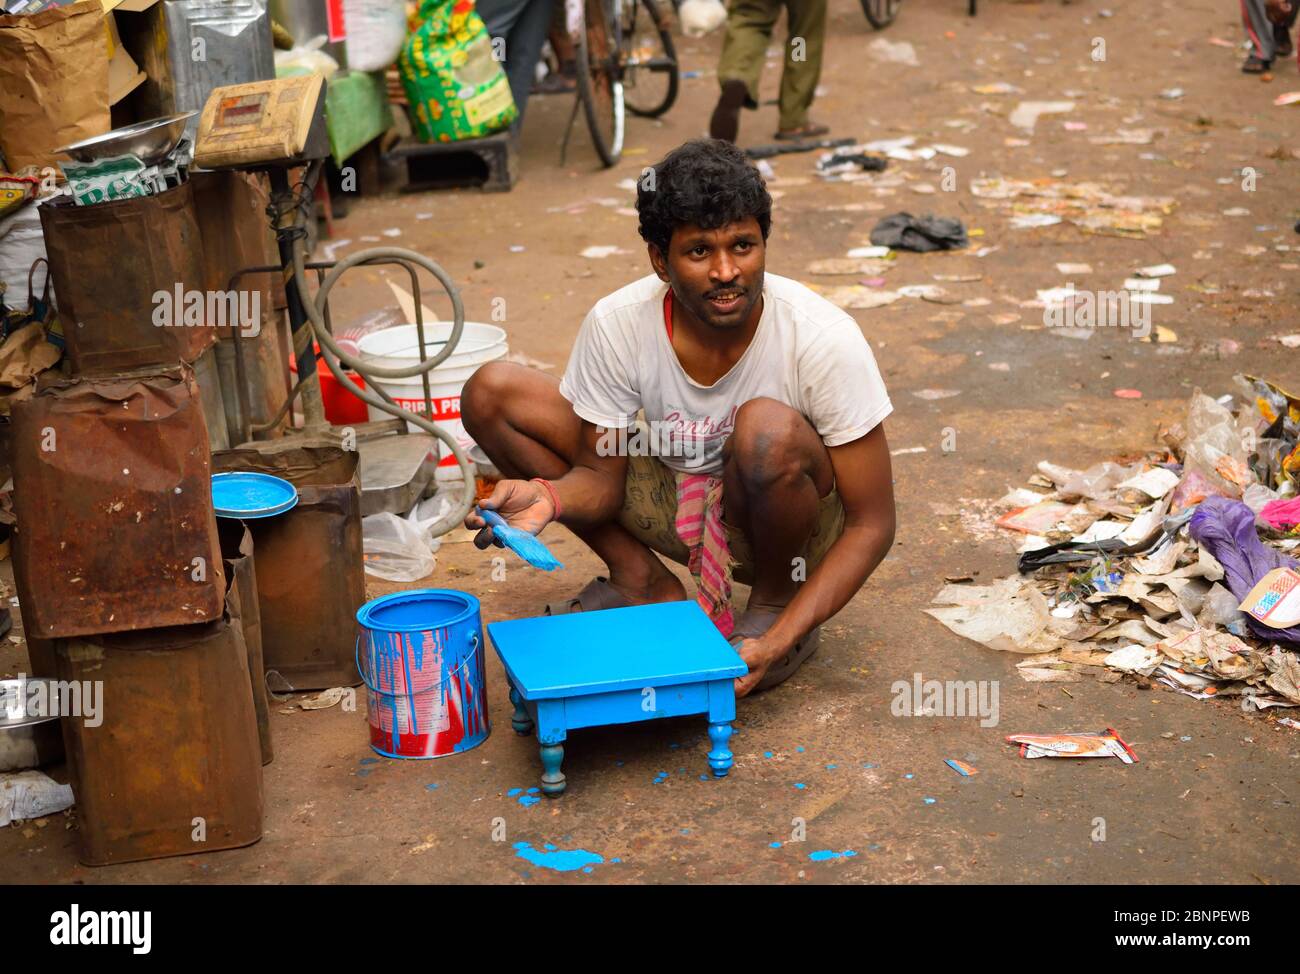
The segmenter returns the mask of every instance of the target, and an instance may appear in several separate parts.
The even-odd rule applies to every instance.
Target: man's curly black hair
[[[752,216],[757,220],[765,241],[770,231],[772,201],[761,175],[740,149],[730,142],[701,138],[686,142],[670,153],[638,180],[637,205],[640,235],[666,255],[674,229],[684,225],[694,225],[707,229],[714,229]]]

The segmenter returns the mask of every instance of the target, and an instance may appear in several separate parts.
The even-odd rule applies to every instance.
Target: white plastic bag
[[[385,69],[396,61],[406,36],[406,20],[404,0],[343,0],[344,20],[347,25],[346,54],[349,69],[363,71],[376,71]]]
[[[24,771],[0,775],[0,827],[8,826],[13,821],[37,818],[56,813],[74,805],[74,795],[70,785],[58,783],[40,771]]]
[[[684,0],[679,9],[679,17],[683,31],[688,37],[702,37],[722,26],[726,22],[727,10],[721,0]]]
[[[362,518],[363,554],[366,572],[389,581],[411,582],[426,578],[436,567],[435,552],[441,543],[430,535],[430,529],[447,512],[450,499],[440,495],[418,502],[405,517],[385,512]]]
[[[304,43],[296,45],[288,51],[278,50],[274,52],[274,58],[277,76],[282,76],[286,73],[311,72],[321,73],[327,82],[340,69],[337,61],[330,55],[321,49],[327,41],[326,35],[317,35]]]

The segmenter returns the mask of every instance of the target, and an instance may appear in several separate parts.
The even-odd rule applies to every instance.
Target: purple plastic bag
[[[1260,541],[1255,525],[1255,515],[1244,502],[1221,497],[1210,497],[1203,500],[1190,520],[1189,532],[1195,540],[1209,551],[1225,569],[1227,586],[1240,603],[1260,579],[1274,568],[1300,568],[1300,562],[1286,556]],[[1278,641],[1300,642],[1300,627],[1278,629],[1267,626],[1247,614],[1247,625],[1261,638]]]

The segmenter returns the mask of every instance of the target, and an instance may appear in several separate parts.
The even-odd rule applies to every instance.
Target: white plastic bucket
[[[428,417],[452,434],[467,452],[475,445],[464,429],[461,419],[460,398],[465,383],[474,372],[485,363],[503,358],[508,352],[506,331],[494,325],[465,321],[460,339],[451,355],[429,374],[430,396],[433,411]],[[366,335],[358,341],[360,358],[381,368],[406,368],[420,361],[417,325],[406,324],[389,327]],[[368,382],[384,389],[401,408],[420,414],[426,412],[423,380],[419,375],[401,379],[376,378]],[[451,322],[426,322],[423,327],[427,359],[440,353],[451,332]],[[440,458],[437,474],[439,480],[458,479],[458,466],[446,444],[440,444]],[[369,418],[374,421],[389,418],[387,413],[369,406]],[[411,431],[420,431],[412,424]]]

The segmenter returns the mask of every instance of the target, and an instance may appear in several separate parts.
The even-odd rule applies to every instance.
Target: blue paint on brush
[[[580,871],[589,872],[592,866],[603,863],[605,859],[598,854],[583,849],[565,850],[557,850],[553,844],[547,843],[544,851],[533,849],[530,843],[521,841],[513,844],[517,857],[524,859],[536,867],[549,869],[560,872]]]
[[[811,861],[818,862],[844,858],[850,858],[857,855],[856,851],[850,849],[840,852],[836,852],[832,850],[822,850],[810,853],[808,857]]]
[[[497,512],[476,507],[473,512],[483,519],[491,529],[493,538],[500,541],[503,545],[513,551],[529,564],[544,571],[551,571],[564,566],[537,537],[521,529],[511,527]]]

